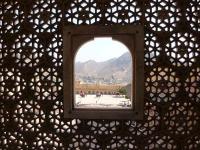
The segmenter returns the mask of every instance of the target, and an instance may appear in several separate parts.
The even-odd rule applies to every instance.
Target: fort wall
[[[80,93],[80,91],[82,91],[89,94],[95,94],[97,92],[102,92],[104,94],[111,94],[116,92],[121,88],[125,86],[123,85],[111,85],[95,84],[82,84],[78,81],[76,81],[75,84],[75,91],[76,93]]]

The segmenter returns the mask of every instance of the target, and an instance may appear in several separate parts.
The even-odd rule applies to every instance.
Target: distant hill
[[[127,52],[120,56],[121,57],[111,59],[103,62],[97,62],[93,60],[91,60],[84,62],[77,62],[75,65],[75,69],[76,79],[84,82],[91,83],[99,83],[109,84],[113,83],[126,84],[130,83],[131,79],[131,72],[132,68],[131,61],[131,57],[129,52]]]

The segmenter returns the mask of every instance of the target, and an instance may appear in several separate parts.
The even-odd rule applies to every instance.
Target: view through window
[[[131,109],[133,96],[132,91],[132,76],[133,72],[132,68],[132,56],[128,48],[122,43],[109,37],[98,37],[91,41],[84,43],[79,49],[76,54],[74,62],[74,108],[83,108],[106,109]]]

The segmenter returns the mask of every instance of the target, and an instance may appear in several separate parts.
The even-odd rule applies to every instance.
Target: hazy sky
[[[103,37],[105,38],[96,38],[92,41],[90,41],[81,46],[78,52],[77,53],[75,60],[75,62],[84,62],[90,60],[94,60],[98,62],[106,61],[106,60],[117,57],[121,56],[124,53],[128,51],[129,51],[126,46],[118,41],[114,40],[111,39],[113,38],[107,38]]]

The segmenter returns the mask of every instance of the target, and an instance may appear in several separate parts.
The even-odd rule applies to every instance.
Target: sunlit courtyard
[[[98,97],[95,95],[87,95],[84,97],[83,97],[78,94],[76,94],[75,97],[75,108],[96,108],[113,109],[124,109],[131,108],[131,103],[130,99],[125,98],[125,96],[123,95],[102,95]]]

